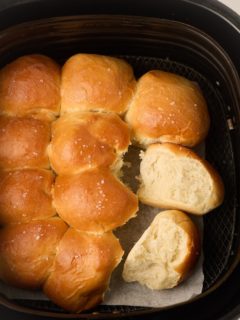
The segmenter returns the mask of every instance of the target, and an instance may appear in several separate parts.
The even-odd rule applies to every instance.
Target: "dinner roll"
[[[59,218],[52,218],[44,220],[34,221],[24,224],[19,224],[7,226],[0,230],[0,278],[4,281],[14,286],[26,289],[27,288],[33,289],[40,288],[43,283],[51,272],[51,268],[56,254],[58,243],[67,229],[67,225]]]
[[[92,54],[76,54],[67,60],[62,69],[62,77],[61,94],[62,98],[61,113],[91,110],[92,111],[109,111],[121,114],[127,110],[129,102],[135,89],[135,80],[132,68],[128,63],[120,59]]]
[[[125,262],[123,272],[123,277],[125,281],[130,282],[137,281],[142,285],[146,285],[149,289],[157,290],[173,288],[185,279],[195,264],[199,254],[200,246],[199,235],[195,225],[185,213],[175,210],[168,210],[160,213],[156,216],[151,224],[131,250]]]
[[[99,235],[95,235],[86,233],[82,233],[70,228],[65,234],[60,242],[56,258],[54,262],[53,269],[44,286],[44,292],[51,300],[65,309],[72,312],[78,312],[92,308],[102,301],[105,290],[106,291],[110,278],[112,272],[122,259],[123,251],[117,238],[110,232]]]
[[[19,58],[4,67],[0,72],[0,113],[17,116],[35,115],[47,119],[51,119],[59,113],[60,107],[60,67],[51,59],[42,55],[27,55]]]
[[[216,171],[206,160],[202,159],[190,149],[173,144],[154,144],[148,147],[147,151],[142,156],[142,161],[140,167],[140,173],[141,185],[138,193],[140,201],[147,204],[158,207],[163,208],[181,209],[185,211],[199,215],[205,214],[218,206],[223,202],[224,196],[224,188],[222,180]]]
[[[48,168],[49,164],[47,153],[47,146],[50,140],[50,124],[47,122],[31,118],[23,118],[0,116],[0,169],[8,169],[29,167]]]
[[[126,120],[132,128],[134,133],[134,138],[137,143],[145,146],[157,142],[168,142],[180,144],[187,146],[195,146],[205,139],[209,129],[210,121],[206,102],[197,84],[186,79],[178,75],[158,70],[153,70],[143,75],[138,82],[136,93],[133,98],[126,116]]]
[[[117,115],[113,114],[82,112],[62,116],[52,124],[52,140],[48,152],[52,168],[59,174],[74,174],[90,168],[111,166],[112,169],[117,171],[122,165],[122,154],[127,151],[130,140],[130,132],[128,126]]]
[[[27,222],[33,220],[47,218],[53,216],[56,212],[52,205],[52,201],[51,190],[53,185],[54,179],[53,173],[51,171],[39,169],[25,169],[13,171],[0,172],[0,224],[7,224],[23,222]]]
[[[57,211],[61,218],[71,226],[81,231],[100,232],[105,232],[111,230],[124,224],[131,218],[134,217],[138,208],[138,203],[137,198],[134,193],[116,178],[106,169],[97,169],[89,171],[85,171],[78,175],[62,176],[57,176],[53,193],[54,204]]]

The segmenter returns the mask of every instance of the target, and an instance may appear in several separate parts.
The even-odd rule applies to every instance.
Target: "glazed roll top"
[[[68,228],[67,224],[59,218],[55,217],[56,211],[52,204],[52,190],[54,182],[54,173],[50,170],[50,165],[47,152],[51,137],[51,122],[60,112],[60,67],[50,58],[40,55],[32,55],[19,58],[5,67],[0,72],[0,207],[0,224],[3,226],[0,231],[0,278],[10,284],[21,288],[40,289],[50,273],[60,240]]]
[[[41,287],[49,275],[50,274],[60,240],[68,227],[60,218],[51,218],[50,219],[38,220],[26,223],[10,225],[3,228],[0,232],[0,277],[10,284],[18,287],[36,289]]]
[[[126,111],[135,88],[135,81],[132,69],[127,63],[119,59],[94,55],[77,55],[69,59],[63,67],[62,74],[59,66],[50,58],[40,55],[31,55],[19,58],[5,67],[0,72],[0,222],[3,226],[0,232],[0,278],[9,284],[22,288],[38,289],[44,287],[44,292],[55,302],[69,311],[79,312],[93,307],[102,301],[106,289],[112,272],[121,260],[123,252],[118,240],[110,231],[122,225],[135,215],[138,208],[137,197],[116,177],[120,172],[123,163],[122,158],[130,143],[130,131],[128,126],[118,115]]]
[[[136,197],[122,182],[112,175],[110,171],[106,169],[97,169],[83,172],[81,174],[69,176],[58,176],[55,184],[53,196],[54,198],[54,204],[60,216],[70,225],[78,230],[99,233],[112,230],[126,223],[131,218],[135,216],[138,208],[138,202]]]
[[[42,55],[28,55],[17,59],[3,68],[0,72],[0,113],[10,116],[33,116],[47,120],[51,120],[59,114],[60,108],[60,93],[61,71],[59,65],[49,58]]]
[[[92,168],[103,167],[111,167],[112,170],[118,171],[122,165],[122,156],[127,150],[130,143],[130,132],[128,126],[117,115],[113,114],[84,112],[80,113],[75,113],[62,116],[52,124],[52,139],[49,148],[49,156],[52,167],[57,174],[75,174]]]
[[[58,175],[53,190],[53,203],[60,217],[71,226],[61,241],[52,271],[44,286],[44,291],[54,302],[70,311],[79,312],[93,307],[102,301],[105,292],[112,272],[121,260],[123,252],[117,239],[110,231],[124,224],[131,218],[135,216],[138,209],[138,198],[118,178],[123,163],[122,158],[130,143],[130,131],[128,125],[117,115],[124,113],[127,108],[135,87],[135,81],[132,69],[127,63],[119,59],[95,55],[79,54],[70,58],[63,67],[61,93],[62,98],[61,115],[53,124],[51,142],[48,149],[49,156],[52,167]]]
[[[27,222],[32,220],[48,218],[55,215],[56,211],[52,204],[52,195],[51,193],[54,181],[54,175],[50,170],[38,169],[18,169],[20,170],[8,171],[4,171],[0,172],[0,224],[9,224]]]
[[[59,114],[60,106],[60,83],[61,71],[59,66],[50,58],[40,55],[30,55],[19,58],[3,68],[0,72],[0,175],[0,222],[2,225],[28,222],[35,220],[48,218],[55,215],[56,211],[52,205],[52,197],[51,192],[54,181],[54,175],[52,171],[45,169],[50,169],[50,165],[47,152],[51,137],[51,120]]]
[[[138,209],[137,197],[117,178],[121,173],[121,168],[123,164],[122,157],[128,149],[131,135],[129,127],[118,115],[126,111],[135,87],[135,80],[132,69],[125,61],[115,58],[89,54],[77,54],[66,61],[63,67],[62,76],[61,94],[62,98],[61,115],[52,125],[52,136],[48,151],[49,156],[52,167],[58,175],[53,191],[54,205],[59,215],[71,226],[80,231],[99,233],[110,231],[124,224],[131,218],[135,216]]]
[[[61,114],[65,113],[90,110],[91,111],[97,111],[114,112],[118,114],[123,114],[127,109],[134,92],[136,83],[131,66],[123,60],[111,57],[89,54],[76,54],[66,61],[63,67],[61,93],[62,99]]]
[[[169,142],[183,145],[191,147],[195,146],[201,142],[206,138],[210,124],[210,119],[206,102],[200,88],[197,83],[191,81],[181,76],[171,73],[158,70],[152,70],[143,75],[138,81],[136,92],[130,104],[129,109],[126,115],[126,120],[133,130],[135,142],[145,147],[152,143],[159,142]]]
[[[62,69],[51,59],[42,55],[30,55],[19,58],[0,70],[0,224],[4,227],[0,228],[0,277],[3,281],[22,288],[41,288],[55,303],[69,311],[76,312],[92,308],[102,301],[112,273],[121,260],[123,253],[120,243],[111,231],[123,225],[137,214],[138,208],[138,198],[120,179],[123,158],[131,141],[144,147],[156,142],[169,142],[194,147],[206,137],[210,122],[206,102],[197,84],[178,75],[156,70],[146,73],[136,82],[132,67],[121,59],[91,54],[76,54],[66,61]],[[176,191],[175,184],[171,184],[175,165],[170,161],[165,162],[161,152],[165,146],[157,145],[149,148],[143,157],[139,195],[143,202],[157,206],[166,205],[157,191],[170,192],[168,205],[176,202],[171,195]],[[125,268],[126,281],[139,281],[154,289],[154,278],[142,279],[148,268],[154,268],[151,259],[143,265],[143,273],[137,257],[150,254],[137,244]],[[159,225],[164,230],[165,219],[156,222],[156,232],[164,249],[165,245],[163,237],[157,231]],[[168,217],[174,230],[176,230],[172,212]],[[181,276],[174,271],[176,278],[174,285],[179,283]],[[220,198],[211,208],[222,203],[223,191]],[[185,178],[185,165],[179,166]],[[149,242],[154,242],[149,228]],[[189,240],[188,234],[181,230],[180,236],[184,233]],[[189,219],[188,224],[195,231]],[[195,244],[198,251],[198,237]],[[152,276],[158,278],[158,271]],[[159,181],[167,182],[160,186]],[[192,173],[187,181],[191,181]],[[162,288],[161,281],[158,288]]]
[[[35,168],[50,168],[47,152],[47,148],[50,141],[51,133],[51,128],[50,123],[42,120],[32,118],[22,117],[23,118],[18,117],[0,116],[0,170],[4,169]]]
[[[53,301],[67,310],[78,312],[91,308],[102,301],[104,293],[108,286],[111,273],[121,260],[123,252],[118,240],[111,232],[98,235],[90,234],[84,232],[82,233],[74,229],[70,228],[65,234],[60,243],[55,261],[54,260],[53,271],[45,283],[44,287],[44,291]]]

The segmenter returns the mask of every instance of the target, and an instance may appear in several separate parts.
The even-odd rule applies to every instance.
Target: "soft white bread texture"
[[[130,104],[128,112],[126,116],[126,121],[132,126],[135,141],[144,146],[157,142],[168,142],[180,144],[187,146],[195,146],[205,139],[209,129],[210,121],[206,102],[198,85],[181,76],[174,74],[157,70],[152,70],[141,77],[138,82],[136,92]]]
[[[79,111],[97,111],[114,112],[120,114],[124,113],[127,109],[135,89],[136,82],[134,76],[132,68],[128,63],[123,60],[112,57],[103,56],[91,54],[76,54],[67,60],[62,69],[62,77],[61,94],[62,98],[61,103],[61,113],[69,113]]]
[[[52,167],[57,174],[76,174],[85,170],[100,167],[107,167],[111,166],[112,170],[117,171],[122,164],[122,156],[127,150],[130,143],[130,131],[127,124],[116,114],[85,112],[75,113],[62,116],[52,124],[52,139],[48,151],[50,161]]]
[[[98,235],[90,234],[83,232],[79,232],[74,229],[70,228],[64,235],[60,242],[52,272],[44,285],[44,292],[57,304],[61,306],[65,309],[74,312],[78,312],[92,308],[103,300],[104,293],[108,286],[111,274],[121,260],[123,253],[121,246],[117,238],[111,232]]]
[[[196,263],[199,253],[200,243],[198,231],[195,225],[185,213],[175,210],[168,210],[160,213],[156,216],[151,224],[131,250],[125,262],[123,272],[123,277],[125,281],[130,282],[136,281],[154,290],[168,289],[176,286],[185,279]]]
[[[221,204],[224,198],[224,187],[221,178],[214,168],[205,160],[201,158],[191,150],[178,145],[166,143],[167,144],[154,144],[148,147],[145,153],[142,154],[142,161],[140,167],[141,184],[138,193],[140,201],[147,204],[161,208],[176,209],[183,210],[198,215],[202,215],[212,210]]]

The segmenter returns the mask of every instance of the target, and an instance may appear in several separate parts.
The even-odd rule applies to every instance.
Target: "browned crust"
[[[50,139],[50,125],[48,122],[36,119],[23,117],[24,118],[0,116],[0,169],[14,169],[27,167],[34,168],[49,168],[49,163],[47,153],[47,149]]]
[[[133,71],[131,66],[123,60],[111,57],[103,56],[92,54],[76,54],[67,60],[62,69],[62,85],[61,87],[62,103],[61,113],[91,110],[109,111],[121,114],[125,112],[135,89],[136,82],[134,76]]]
[[[106,169],[94,169],[96,170],[85,171],[77,175],[67,176],[57,176],[53,192],[54,205],[59,215],[70,225],[81,231],[100,232],[105,232],[116,228],[126,223],[130,218],[134,217],[138,209],[138,200],[134,193],[112,175],[110,171]]]
[[[48,218],[55,215],[56,212],[52,205],[52,197],[51,192],[54,180],[54,176],[51,171],[40,169],[21,169],[23,170],[7,171],[0,172],[0,224],[8,224],[29,222],[33,220]]]
[[[155,142],[169,142],[176,143],[188,146],[195,146],[205,139],[209,129],[210,121],[206,102],[198,85],[178,75],[158,70],[152,70],[143,75],[138,81],[136,92],[130,104],[129,109],[126,115],[126,120],[132,128],[134,133],[134,138],[136,142],[145,145],[149,144],[148,138]]]
[[[62,70],[62,87],[60,67],[50,58],[40,55],[33,55],[21,57],[5,67],[0,72],[0,169],[16,171],[0,172],[0,210],[2,214],[0,223],[22,223],[4,227],[0,231],[0,278],[13,285],[25,288],[40,288],[44,283],[44,291],[53,301],[71,312],[79,312],[93,307],[101,301],[108,284],[111,273],[121,260],[123,251],[118,241],[111,232],[99,234],[122,225],[137,213],[138,203],[136,196],[106,169],[115,161],[118,154],[126,151],[130,140],[129,128],[117,115],[83,112],[88,110],[95,111],[114,112],[122,115],[132,105],[126,118],[132,127],[135,139],[141,143],[142,139],[151,138],[194,146],[205,138],[209,127],[209,118],[205,101],[198,87],[184,78],[171,74],[154,70],[146,74],[139,80],[136,92],[136,83],[131,66],[122,60],[110,57],[95,55],[79,54],[70,58],[65,64]],[[200,107],[187,118],[179,117],[171,105],[164,116],[145,103],[149,96],[149,88],[157,83],[160,75],[170,88],[175,82],[177,90],[172,90],[172,94],[178,94],[177,87],[181,87],[192,94],[190,103],[195,103]],[[175,210],[167,214],[189,235],[188,250],[184,262],[175,269],[181,276],[181,282],[195,265],[200,249],[200,243],[198,231],[193,223],[184,213]],[[99,143],[99,148],[86,155],[97,158],[93,167],[105,167],[92,170],[83,165],[84,173],[72,175],[81,164],[74,162],[75,143],[79,137],[87,137],[88,149]],[[62,113],[74,113],[74,115],[63,116],[52,125],[52,142],[49,148],[51,163],[57,173],[65,175],[58,176],[53,191],[54,203],[60,215],[71,225],[85,232],[81,232],[70,228],[59,218],[44,219],[56,214],[50,203],[51,199],[50,191],[53,181],[53,173],[39,168],[48,168],[47,148],[50,138],[50,126],[48,121],[54,119],[60,113],[60,88],[62,97]],[[210,165],[190,150],[171,144],[164,144],[172,152],[199,160],[210,173],[218,189],[220,199],[224,197],[224,188],[220,177]],[[24,188],[31,189],[31,196],[19,210],[25,214],[21,217],[15,209],[18,203],[17,193],[25,194]],[[71,135],[72,125],[77,118],[85,124],[78,133]],[[61,152],[66,144],[66,139],[70,141],[69,155],[65,159]],[[38,185],[33,182],[33,174],[36,178],[43,175],[43,181]],[[178,109],[184,113],[184,106],[190,102],[185,99]],[[42,208],[37,211],[32,209],[33,203]],[[151,95],[151,99],[161,101],[158,96]],[[107,150],[105,158],[100,146]],[[137,102],[139,91],[143,96]],[[174,116],[166,120],[172,111]],[[41,192],[47,197],[40,197]],[[184,98],[186,94],[179,91]]]
[[[74,229],[70,228],[65,234],[59,245],[57,254],[52,271],[44,286],[44,291],[55,303],[72,312],[79,312],[93,307],[102,301],[103,294],[107,288],[111,274],[114,269],[120,262],[123,254],[123,251],[117,238],[111,232],[98,235],[78,232]]]
[[[54,260],[58,243],[67,229],[67,225],[59,218],[53,218],[49,219],[32,221],[27,223],[11,225],[7,226],[0,230],[0,278],[4,281],[16,287],[34,289],[40,288],[49,274]]]
[[[87,169],[99,167],[108,167],[112,165],[123,152],[127,151],[130,140],[130,131],[126,123],[121,120],[118,116],[114,114],[84,112],[80,113],[69,114],[62,116],[52,124],[52,139],[48,151],[51,164],[55,171],[59,174],[74,174]]]

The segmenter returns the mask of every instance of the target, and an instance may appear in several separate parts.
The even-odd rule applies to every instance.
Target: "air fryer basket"
[[[204,262],[204,278],[203,293],[197,299],[208,294],[219,286],[230,274],[239,260],[240,237],[239,206],[238,200],[240,163],[238,150],[240,138],[239,128],[240,118],[239,114],[240,92],[238,75],[230,59],[220,46],[199,30],[188,25],[172,21],[151,18],[115,16],[82,16],[51,18],[22,24],[2,31],[0,39],[0,64],[3,65],[20,55],[32,53],[41,53],[49,55],[62,63],[71,55],[78,52],[88,52],[112,55],[124,58],[132,65],[137,78],[150,69],[160,69],[180,74],[199,84],[207,101],[211,118],[211,129],[206,141],[206,159],[214,165],[222,177],[224,182],[226,192],[224,204],[212,213],[204,216],[204,236],[203,240]],[[2,292],[0,302],[13,308],[30,312],[39,311],[38,314],[63,317],[71,316],[49,301],[17,300],[8,301]],[[100,306],[93,312],[88,312],[87,317],[106,317],[114,314],[125,315],[149,312],[148,308],[120,306]],[[83,317],[87,315],[81,314],[74,317]]]

